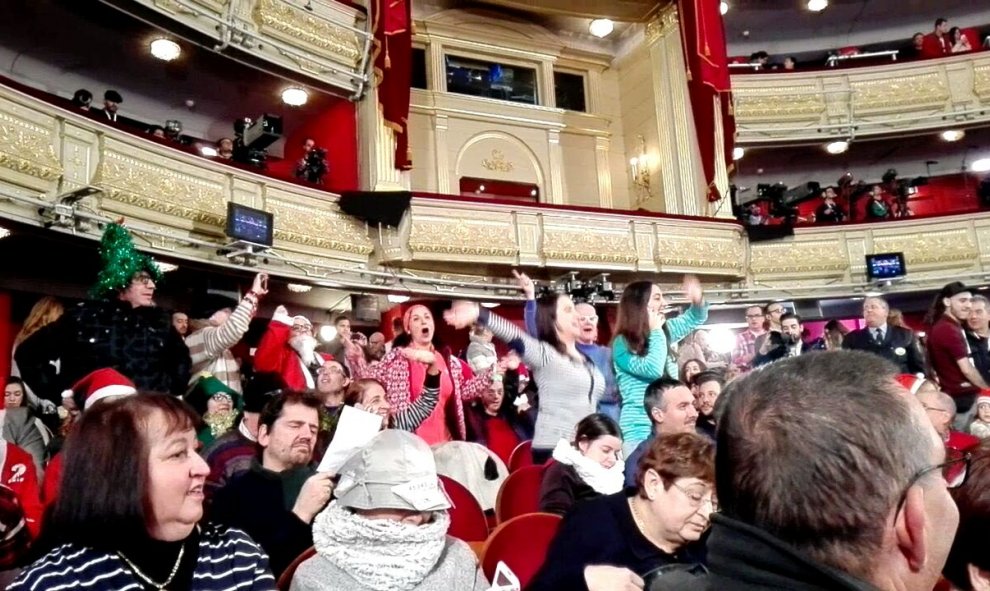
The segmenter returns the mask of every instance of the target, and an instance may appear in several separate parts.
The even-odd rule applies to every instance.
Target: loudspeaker
[[[794,235],[793,227],[786,224],[780,225],[752,226],[746,226],[745,230],[751,243],[774,240],[783,238]]]
[[[411,200],[411,193],[406,191],[390,192],[351,191],[343,192],[339,201],[339,207],[345,213],[373,225],[383,225],[397,228],[402,220],[403,215],[409,207]]]

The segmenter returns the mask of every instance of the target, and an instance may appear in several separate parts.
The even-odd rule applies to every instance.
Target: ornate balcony
[[[97,239],[99,230],[95,222],[124,216],[143,248],[165,257],[233,266],[218,250],[223,246],[226,205],[231,201],[274,212],[276,228],[273,254],[257,264],[277,277],[354,291],[402,288],[414,293],[444,297],[467,296],[495,300],[517,297],[506,281],[511,266],[520,266],[539,276],[558,277],[571,270],[611,273],[617,284],[639,276],[672,283],[683,273],[700,274],[714,300],[839,296],[865,289],[865,253],[904,251],[910,276],[892,290],[915,290],[940,286],[951,278],[981,281],[990,274],[990,213],[924,218],[893,222],[795,229],[795,236],[771,242],[750,243],[742,227],[735,222],[654,214],[629,214],[590,208],[539,205],[417,194],[398,228],[371,228],[339,211],[337,196],[311,187],[266,176],[257,171],[211,160],[109,126],[11,88],[0,86],[0,218]],[[62,202],[66,193],[93,186],[98,192],[73,205]]]
[[[734,75],[732,81],[739,143],[760,144],[799,141],[826,141],[842,138],[891,135],[986,123],[990,122],[990,52],[979,52],[946,58],[840,70]]]

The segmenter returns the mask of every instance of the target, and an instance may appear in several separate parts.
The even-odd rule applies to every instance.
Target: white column
[[[547,184],[545,191],[547,197],[546,202],[553,204],[564,204],[563,167],[563,162],[562,149],[560,145],[560,131],[556,129],[547,130],[549,153],[549,166]]]
[[[434,144],[436,168],[437,188],[437,192],[441,194],[455,194],[451,187],[452,183],[450,166],[449,161],[449,152],[447,139],[448,119],[446,115],[438,114],[433,117],[434,127]],[[460,193],[459,186],[456,193]]]
[[[556,101],[553,68],[553,63],[550,61],[542,61],[537,71],[538,81],[538,89],[539,95],[538,100],[538,104],[548,107],[556,107]]]
[[[395,137],[393,131],[386,126],[378,103],[377,88],[371,88],[365,98],[359,105],[358,113],[359,119],[359,155],[361,187],[365,190],[380,191],[409,190],[408,177],[395,168]]]
[[[611,173],[609,160],[610,140],[606,137],[595,137],[595,144],[596,168],[598,181],[599,207],[606,209],[613,209],[613,193],[611,179]]]

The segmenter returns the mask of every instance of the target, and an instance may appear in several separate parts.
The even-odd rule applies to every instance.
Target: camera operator
[[[323,184],[323,180],[328,170],[328,164],[326,160],[326,150],[316,146],[316,141],[312,138],[306,138],[303,145],[304,149],[304,155],[298,162],[295,171],[296,178],[303,179],[316,184]]]

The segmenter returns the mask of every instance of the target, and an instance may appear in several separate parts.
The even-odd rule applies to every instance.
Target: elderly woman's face
[[[684,544],[698,540],[709,527],[711,513],[718,510],[712,484],[697,478],[679,478],[673,482],[669,488],[665,489],[660,481],[651,502],[651,512],[657,520],[657,525],[665,539],[679,541]],[[658,482],[660,477],[653,473]]]
[[[149,419],[145,426],[149,451],[148,464],[147,496],[150,509],[148,529],[152,538],[164,541],[176,541],[186,538],[203,516],[204,484],[210,468],[196,451],[197,440],[195,429],[169,431],[165,417],[157,411]]]
[[[233,408],[233,402],[231,397],[226,394],[216,394],[207,401],[207,414],[213,414],[223,412],[230,412]]]
[[[433,514],[429,512],[418,512],[409,510],[393,509],[371,509],[369,510],[356,510],[358,514],[368,519],[377,520],[386,520],[398,522],[408,525],[420,526],[432,521]]]

